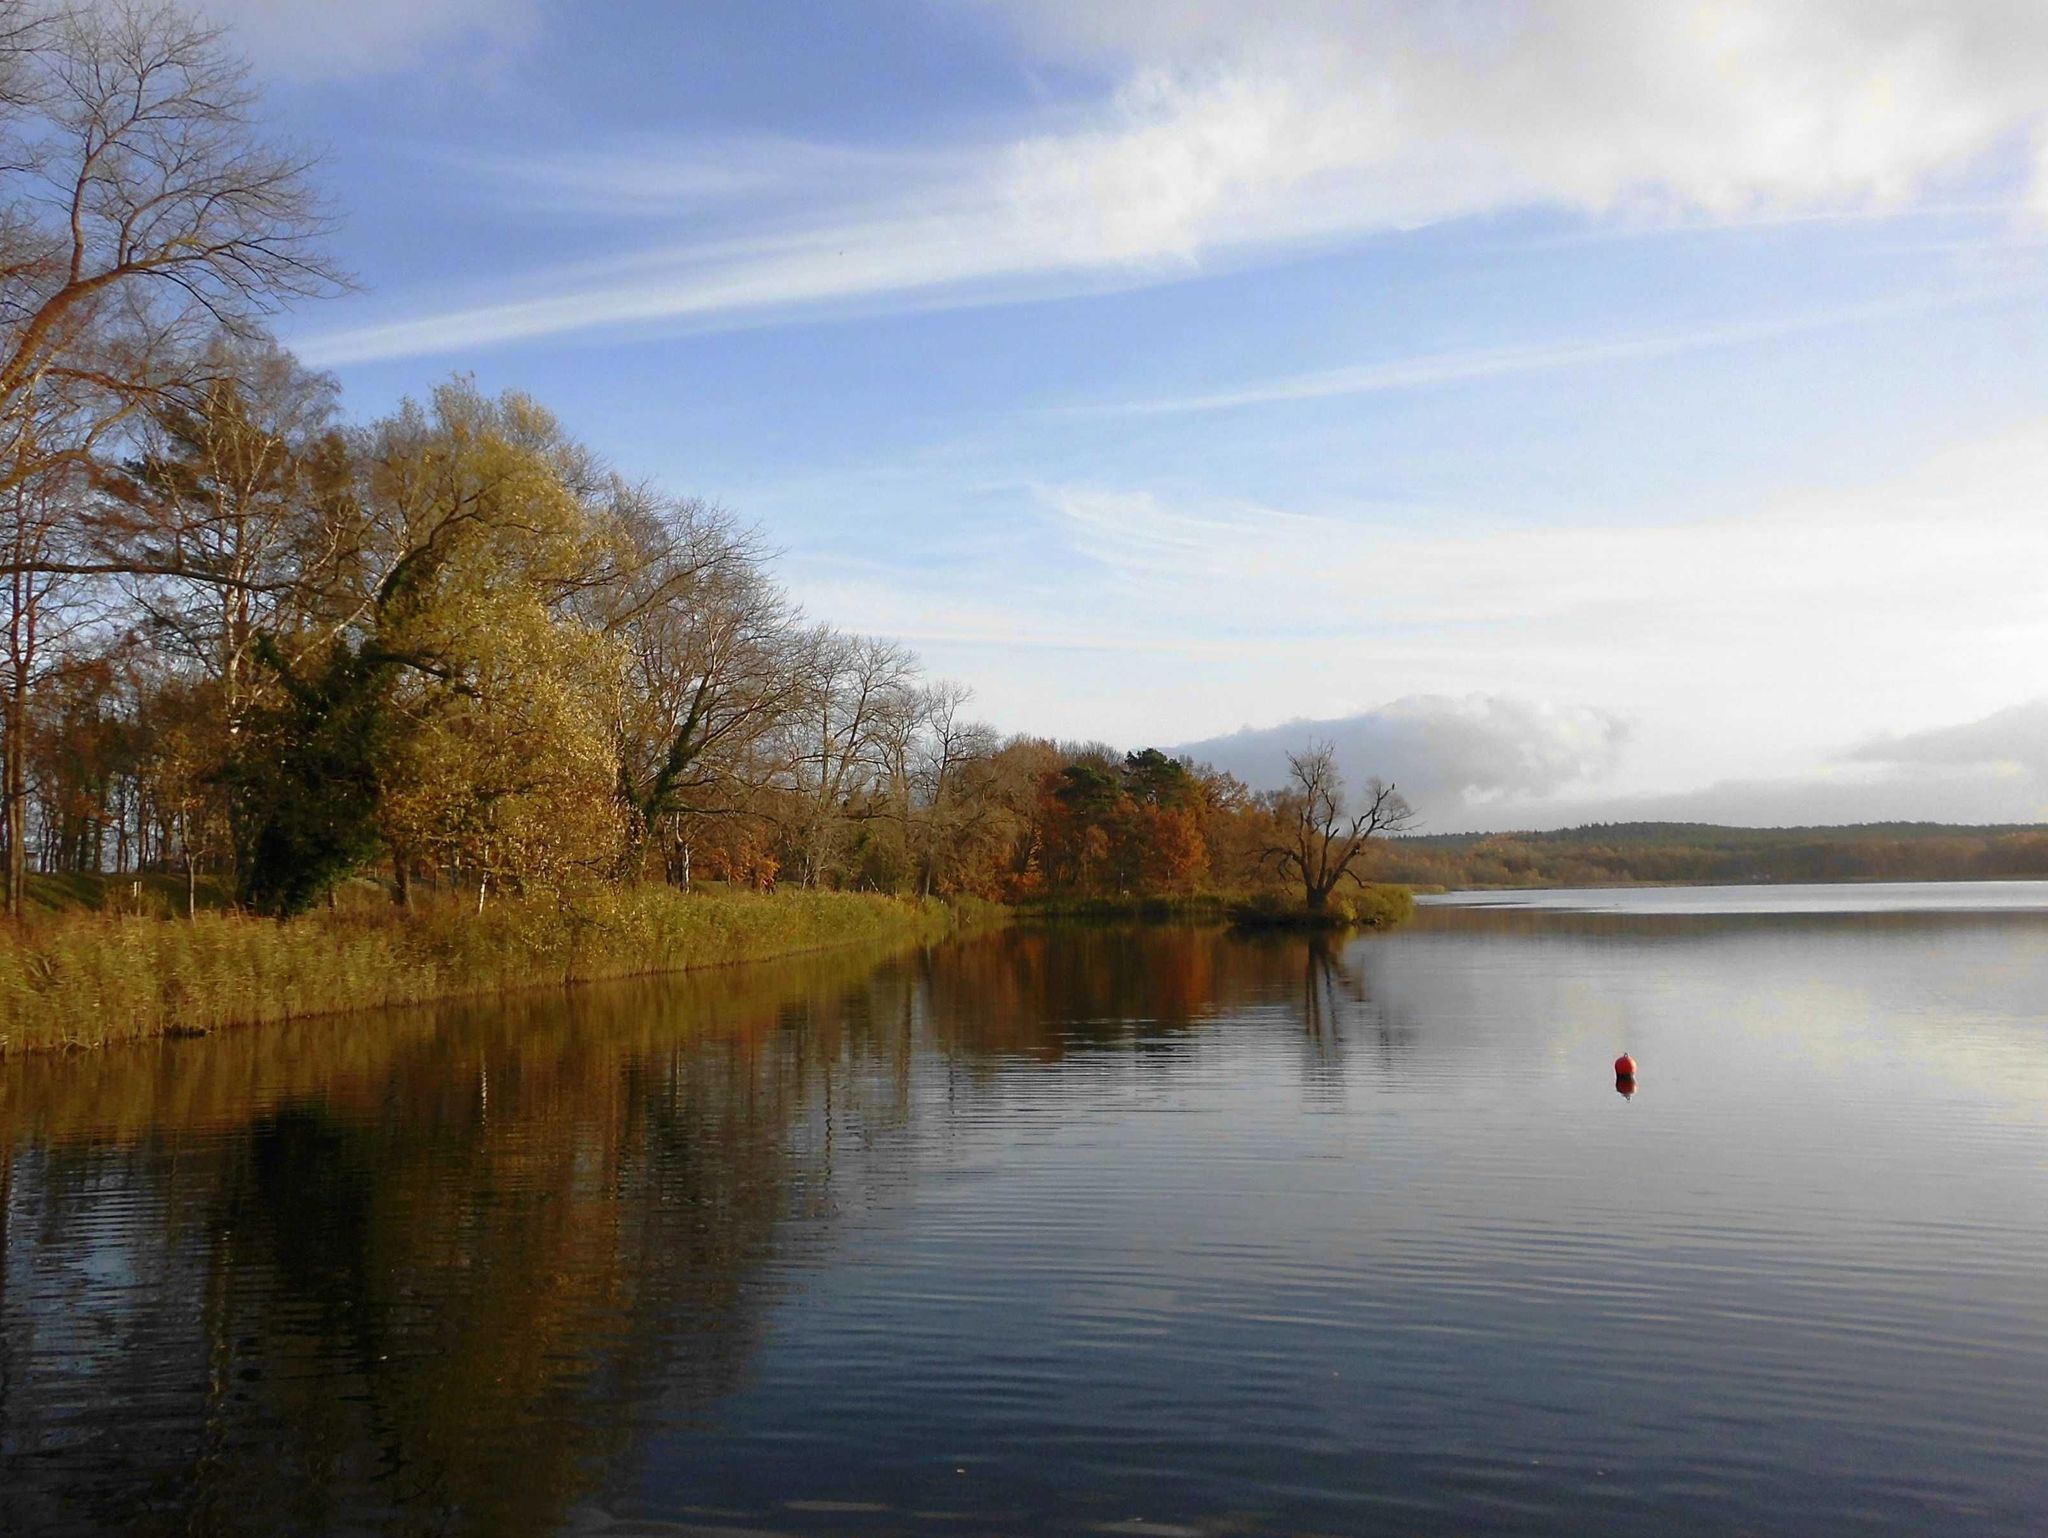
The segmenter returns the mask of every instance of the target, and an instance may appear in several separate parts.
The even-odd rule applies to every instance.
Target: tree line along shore
[[[1229,891],[1264,913],[1375,921],[1399,905],[1365,889],[1370,846],[1409,820],[1399,795],[1375,783],[1349,796],[1329,752],[1305,746],[1289,789],[1268,793],[1169,754],[1006,735],[970,716],[966,689],[927,675],[904,645],[836,629],[801,612],[773,578],[765,538],[737,514],[635,479],[604,462],[531,397],[486,394],[460,374],[371,421],[347,417],[337,384],[275,341],[273,316],[345,289],[313,160],[269,132],[244,67],[218,30],[158,0],[18,8],[0,28],[0,881],[10,922],[0,942],[0,1046],[98,1040],[518,985],[766,956],[838,941],[926,934],[948,904],[1170,901]],[[65,881],[95,887],[97,912],[46,911]]]
[[[774,579],[766,539],[739,514],[637,479],[604,462],[531,397],[487,394],[458,374],[379,418],[350,418],[334,379],[304,365],[272,336],[276,313],[344,290],[315,161],[270,133],[244,67],[217,30],[158,0],[15,7],[0,22],[0,891],[0,1044],[102,1040],[301,1012],[788,953],[826,943],[929,933],[941,910],[999,903],[1081,914],[1203,910],[1247,921],[1398,922],[1407,899],[1396,887],[2048,875],[2048,835],[2038,829],[1698,830],[1665,826],[1449,839],[1413,838],[1407,803],[1388,785],[1344,786],[1328,748],[1305,743],[1277,791],[1166,754],[1003,734],[897,641],[844,632],[801,612]]]
[[[1729,884],[1867,881],[1956,881],[2048,878],[2048,827],[1884,823],[1838,826],[1749,828],[1690,823],[1654,822],[1594,825],[1544,832],[1406,836],[1377,849],[1374,873],[1383,880],[1436,888],[1578,887],[1653,884]]]

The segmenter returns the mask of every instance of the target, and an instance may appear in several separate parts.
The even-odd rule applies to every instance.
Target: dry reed
[[[849,893],[685,894],[663,887],[600,889],[573,901],[505,901],[479,912],[449,900],[409,910],[370,904],[280,922],[205,910],[189,920],[87,912],[62,913],[0,932],[0,1052],[92,1046],[339,1012],[760,960],[848,944],[933,938],[951,928],[955,915],[942,904]]]

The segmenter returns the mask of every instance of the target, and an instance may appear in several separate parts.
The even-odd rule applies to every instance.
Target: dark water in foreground
[[[1654,913],[1430,909],[1414,929],[1337,949],[1187,930],[1014,932],[883,962],[849,955],[656,985],[0,1066],[0,1533],[313,1533],[2038,1532],[2048,1527],[2048,912],[1932,912],[1687,914],[1662,895]],[[1626,1045],[1643,1065],[1638,1094],[1617,1096],[1606,1065]]]

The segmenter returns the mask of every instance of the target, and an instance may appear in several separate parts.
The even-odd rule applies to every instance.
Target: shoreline
[[[1418,889],[1400,883],[1375,883],[1335,895],[1326,909],[1312,910],[1295,898],[1272,893],[1205,892],[1167,896],[1141,895],[1041,899],[1018,905],[1013,911],[1017,922],[1176,922],[1207,923],[1247,930],[1383,930],[1396,928],[1412,919]]]
[[[307,1019],[696,971],[793,957],[862,944],[914,944],[942,938],[983,919],[977,907],[860,893],[683,893],[663,886],[601,891],[574,905],[535,900],[503,902],[478,914],[464,903],[438,902],[414,909],[354,908],[280,921],[233,913],[201,913],[190,920],[77,912],[0,932],[0,1058],[29,1053],[71,1052]]]

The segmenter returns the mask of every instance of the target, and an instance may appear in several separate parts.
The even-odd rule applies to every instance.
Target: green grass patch
[[[139,874],[29,874],[25,888],[28,913],[35,916],[80,912],[128,914],[155,917],[183,916],[188,910],[187,879],[175,873],[154,872]],[[220,911],[231,906],[232,893],[225,878],[204,875],[197,878],[189,897],[196,909]]]

